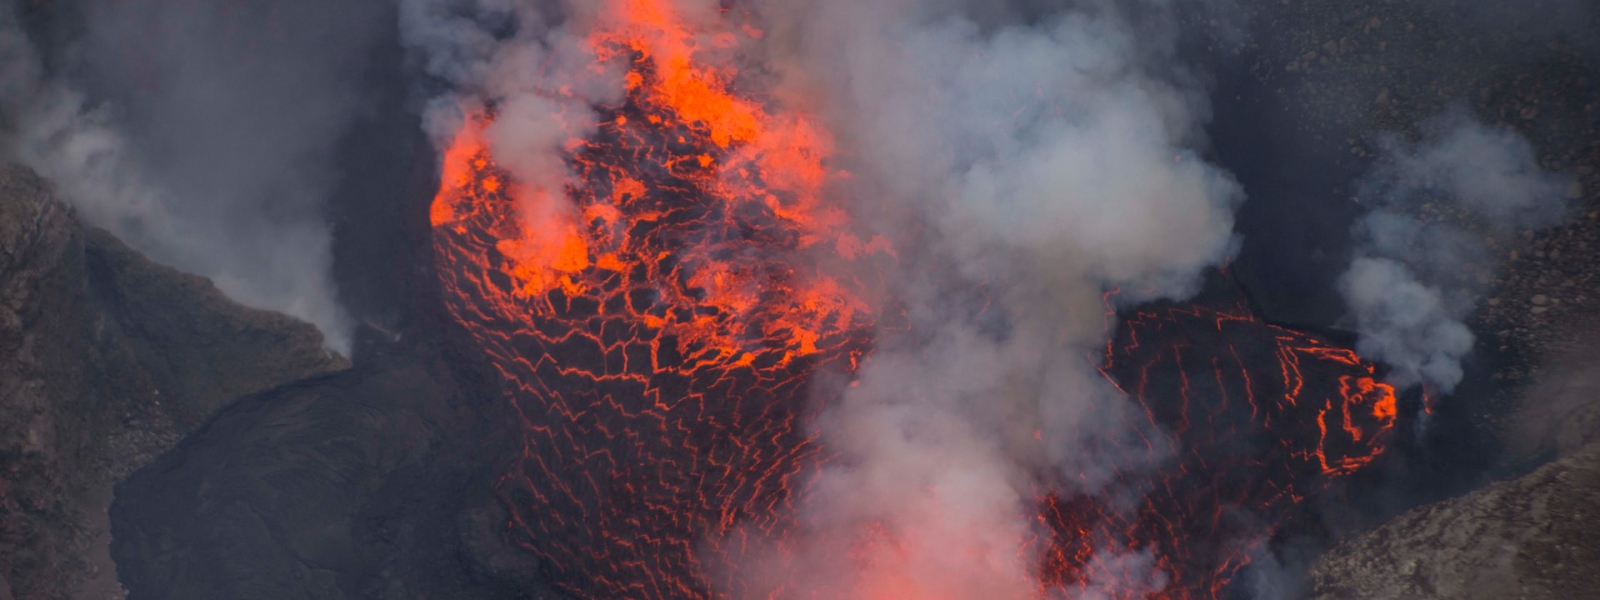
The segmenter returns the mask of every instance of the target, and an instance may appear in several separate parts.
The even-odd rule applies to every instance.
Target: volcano
[[[564,143],[573,178],[557,191],[544,182],[523,182],[498,165],[484,138],[498,115],[493,104],[471,114],[443,158],[441,189],[430,210],[446,303],[468,346],[480,350],[499,378],[498,393],[513,406],[523,439],[517,463],[496,485],[509,516],[507,534],[555,586],[577,597],[682,598],[744,597],[737,578],[711,582],[706,564],[740,564],[738,536],[786,537],[809,470],[827,459],[807,421],[828,402],[807,396],[809,382],[821,373],[848,377],[872,348],[874,326],[894,305],[869,306],[861,270],[830,266],[897,259],[889,242],[853,232],[847,211],[826,201],[826,185],[849,174],[829,168],[831,141],[805,114],[776,114],[735,92],[731,68],[695,64],[688,31],[664,5],[631,3],[614,26],[590,34],[598,60],[627,65],[625,100],[599,108],[596,133]],[[1157,304],[1123,315],[1096,366],[1148,417],[1130,425],[1174,458],[1153,473],[1119,475],[1117,486],[1138,499],[1128,506],[1046,492],[1038,496],[1038,519],[1048,533],[1039,573],[1041,594],[1088,585],[1100,552],[1150,552],[1154,566],[1139,578],[1166,581],[1162,598],[1218,598],[1287,511],[1327,479],[1350,474],[1380,455],[1396,419],[1395,391],[1347,347],[1260,321],[1228,278],[1219,274],[1201,304]]]
[[[138,3],[0,0],[0,364],[0,600],[354,600],[961,600],[1585,597],[1600,572],[1600,412],[1592,384],[1600,235],[1600,12],[1573,0],[1505,4],[1427,0],[1196,2],[1062,0],[158,0]]]
[[[898,240],[876,233],[837,192],[853,176],[821,118],[740,88],[753,75],[705,55],[767,34],[725,10],[736,34],[693,31],[666,1],[621,2],[584,38],[597,70],[620,71],[624,90],[610,102],[590,102],[563,88],[540,91],[563,102],[589,102],[593,124],[573,114],[553,180],[531,179],[506,154],[503,124],[519,109],[493,98],[459,107],[463,118],[436,160],[440,180],[426,212],[432,270],[426,320],[400,340],[371,341],[374,357],[353,372],[306,381],[241,401],[119,489],[117,551],[133,566],[123,578],[135,597],[185,598],[334,593],[428,597],[701,599],[757,597],[735,566],[751,562],[751,539],[787,541],[807,525],[800,504],[836,456],[817,433],[817,420],[853,382],[884,336],[914,327],[882,273],[910,260]],[[1237,577],[1280,534],[1279,526],[1331,481],[1359,472],[1379,458],[1397,433],[1397,391],[1345,341],[1266,322],[1225,269],[1208,273],[1201,295],[1190,301],[1134,301],[1104,289],[1105,349],[1081,357],[1117,391],[1150,462],[1124,465],[1105,453],[1112,481],[1090,491],[1069,483],[1073,472],[1040,473],[1029,490],[1026,519],[1035,534],[996,551],[1024,557],[1035,598],[1096,591],[1118,598],[1226,598],[1238,593]],[[997,293],[976,280],[957,303],[973,314],[986,314]],[[825,598],[794,581],[773,598]],[[859,594],[876,600],[914,597],[875,586]],[[893,544],[869,525],[858,542]],[[272,567],[240,574],[247,563]]]

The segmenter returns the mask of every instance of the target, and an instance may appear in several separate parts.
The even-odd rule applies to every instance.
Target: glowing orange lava
[[[1082,590],[1089,582],[1123,582],[1112,586],[1114,598],[1215,599],[1300,502],[1335,477],[1348,476],[1383,453],[1397,418],[1395,389],[1376,380],[1376,367],[1351,352],[1310,335],[1260,322],[1241,301],[1222,308],[1162,303],[1127,316],[1107,346],[1101,370],[1142,409],[1146,423],[1127,423],[1129,430],[1156,431],[1172,455],[1158,470],[1121,474],[1119,487],[1137,492],[1138,501],[1118,506],[1100,497],[1049,495],[1040,522],[1054,533],[1042,572],[1046,585]],[[1150,566],[1128,572],[1111,569],[1094,559],[1106,556],[1140,556]],[[1151,581],[1160,582],[1159,591],[1138,591]]]

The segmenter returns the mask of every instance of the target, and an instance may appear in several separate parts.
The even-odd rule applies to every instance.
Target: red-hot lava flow
[[[855,235],[846,212],[826,202],[823,192],[837,173],[829,169],[830,139],[814,120],[736,95],[732,67],[702,64],[698,43],[731,44],[761,33],[746,26],[711,35],[690,31],[667,0],[613,0],[590,39],[601,61],[627,65],[627,93],[620,105],[596,107],[602,122],[595,134],[568,143],[569,182],[523,182],[497,164],[482,131],[495,117],[491,108],[469,120],[446,153],[432,216],[447,305],[496,370],[525,431],[523,454],[500,484],[513,539],[538,558],[548,581],[583,598],[702,598],[739,593],[733,581],[710,582],[700,559],[738,564],[726,539],[752,531],[781,540],[804,469],[821,453],[805,431],[804,385],[818,370],[852,371],[870,347],[874,313],[854,281],[816,266],[894,254],[883,240]],[[1243,549],[1221,543],[1270,532],[1270,520],[1325,478],[1350,472],[1373,459],[1394,419],[1393,395],[1354,354],[1294,332],[1265,326],[1241,311],[1171,307],[1133,317],[1108,347],[1104,369],[1169,437],[1177,457],[1158,476],[1126,481],[1148,494],[1131,508],[1056,496],[1042,497],[1040,521],[1052,534],[1039,574],[1044,587],[1074,588],[1094,576],[1091,556],[1102,551],[1148,551],[1173,598],[1211,597],[1243,563]],[[1187,343],[1183,333],[1207,326],[1227,334],[1228,345]],[[1236,524],[1234,510],[1263,516],[1263,520]]]

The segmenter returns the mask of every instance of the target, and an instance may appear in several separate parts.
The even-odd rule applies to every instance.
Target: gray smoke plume
[[[1394,383],[1404,386],[1423,384],[1448,394],[1463,377],[1461,360],[1472,348],[1474,336],[1462,320],[1472,310],[1487,279],[1472,276],[1493,260],[1484,253],[1482,236],[1550,225],[1563,218],[1572,180],[1539,168],[1530,144],[1513,130],[1486,127],[1457,108],[1423,125],[1423,139],[1413,144],[1392,136],[1383,141],[1384,155],[1367,182],[1364,194],[1377,199],[1377,207],[1356,224],[1356,256],[1339,284],[1360,336],[1357,349],[1365,356],[1392,365]],[[1451,220],[1422,221],[1416,212],[1424,206],[1451,208]],[[1485,234],[1469,233],[1476,224]]]
[[[331,278],[331,234],[322,208],[339,172],[333,154],[345,129],[362,108],[359,94],[368,44],[383,25],[381,4],[361,1],[217,2],[166,0],[140,3],[87,3],[82,6],[82,35],[57,52],[59,63],[50,73],[17,19],[23,6],[6,1],[0,21],[4,79],[0,104],[10,127],[9,154],[54,180],[88,222],[108,229],[155,260],[211,278],[225,294],[245,304],[285,312],[319,325],[333,349],[348,351],[350,326]]]
[[[758,591],[783,597],[856,598],[892,590],[908,597],[958,599],[1034,597],[1036,555],[1023,549],[1036,533],[1030,503],[1040,488],[1114,496],[1113,475],[1154,465],[1165,449],[1145,447],[1123,417],[1131,405],[1096,372],[1091,353],[1106,342],[1105,290],[1119,287],[1130,301],[1191,295],[1201,270],[1225,260],[1232,248],[1232,211],[1243,195],[1230,176],[1194,154],[1208,111],[1202,86],[1177,66],[1170,17],[1157,4],[1139,5],[1139,20],[1106,2],[1012,16],[958,2],[825,0],[800,6],[773,2],[768,8],[771,60],[790,89],[821,93],[816,106],[838,136],[852,180],[845,193],[858,214],[896,216],[872,219],[903,244],[896,279],[912,325],[909,336],[887,331],[851,386],[826,409],[815,428],[822,445],[839,458],[822,467],[800,510],[805,530],[758,569],[740,565]],[[1160,589],[1145,554],[1096,556],[1094,570],[1121,576],[1091,579],[1082,598]],[[985,290],[989,316],[974,318],[948,292],[978,286]],[[887,223],[911,223],[895,232]]]

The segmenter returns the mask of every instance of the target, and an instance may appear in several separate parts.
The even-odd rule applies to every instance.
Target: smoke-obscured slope
[[[49,70],[19,22],[24,6],[8,0],[0,24],[4,45],[4,92],[0,99],[10,130],[9,153],[56,181],[87,221],[107,228],[154,259],[213,279],[228,296],[254,306],[282,311],[318,324],[333,348],[348,352],[350,326],[331,276],[331,237],[324,213],[326,196],[339,173],[333,153],[350,120],[362,110],[359,86],[368,42],[386,25],[380,3],[358,1],[233,2],[221,3],[172,0],[148,3],[90,3],[80,6],[82,35],[56,51]]]
[[[1354,233],[1356,256],[1338,284],[1361,336],[1358,347],[1363,354],[1394,366],[1392,377],[1400,386],[1423,384],[1440,393],[1449,393],[1463,377],[1462,358],[1472,349],[1474,335],[1462,321],[1471,312],[1489,279],[1485,237],[1551,225],[1565,216],[1572,180],[1539,167],[1529,142],[1513,130],[1484,126],[1458,108],[1424,124],[1422,139],[1413,143],[1391,136],[1384,141],[1382,155],[1363,192],[1376,200],[1377,207],[1358,221]],[[1453,207],[1450,221],[1423,221],[1416,213],[1421,206],[1431,202]]]

